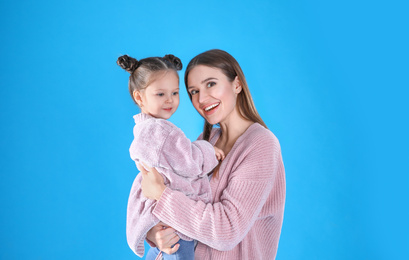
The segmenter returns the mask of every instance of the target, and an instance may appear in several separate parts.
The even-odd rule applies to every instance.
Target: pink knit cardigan
[[[283,220],[285,197],[285,175],[280,146],[276,137],[268,130],[259,124],[254,123],[239,137],[231,150],[222,163],[217,178],[212,177],[210,184],[212,192],[212,201],[208,203],[192,200],[182,193],[167,187],[153,210],[153,214],[160,220],[188,236],[198,241],[195,253],[195,259],[218,260],[249,259],[275,259]],[[214,129],[210,140],[214,145],[220,134],[220,129]]]
[[[210,186],[207,174],[218,164],[213,146],[209,142],[202,140],[192,142],[186,137],[182,131],[169,121],[152,117],[142,113],[135,116],[134,139],[129,150],[131,157],[136,163],[143,162],[157,169],[163,175],[166,185],[172,189],[181,192],[193,200],[200,200],[206,203],[211,202],[211,195]],[[144,253],[144,241],[146,237],[146,233],[155,225],[160,221],[152,213],[156,202],[145,198],[142,194],[141,189],[141,176],[139,173],[134,182],[129,196],[127,216],[127,238],[129,246],[138,256],[142,257]],[[192,239],[179,232],[180,237],[186,240]]]

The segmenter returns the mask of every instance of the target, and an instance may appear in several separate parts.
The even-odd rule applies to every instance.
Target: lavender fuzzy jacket
[[[129,149],[131,157],[136,163],[143,162],[157,169],[164,177],[167,187],[181,192],[191,199],[195,201],[199,200],[207,203],[211,201],[211,193],[209,181],[207,175],[218,164],[213,146],[209,142],[201,140],[191,142],[180,129],[167,120],[155,118],[146,114],[141,113],[134,116],[135,124],[133,132],[134,134],[134,139]],[[141,175],[139,174],[134,181],[129,197],[127,216],[127,240],[130,247],[141,258],[144,254],[144,242],[147,232],[160,221],[151,213],[155,207],[156,202],[145,198],[142,194],[141,187]],[[179,232],[181,238],[187,240],[192,239]]]

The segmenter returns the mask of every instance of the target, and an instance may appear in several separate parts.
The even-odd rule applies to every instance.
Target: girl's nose
[[[175,98],[171,95],[168,95],[166,101],[168,103],[172,103],[173,102],[173,98]]]

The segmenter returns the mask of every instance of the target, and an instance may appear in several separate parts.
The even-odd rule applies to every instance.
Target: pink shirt
[[[202,140],[192,142],[186,137],[182,131],[169,121],[162,119],[155,118],[145,114],[141,113],[134,116],[135,122],[134,131],[134,139],[130,147],[130,153],[131,157],[136,163],[143,162],[157,169],[163,175],[166,185],[173,190],[178,191],[182,193],[194,201],[199,200],[206,203],[211,201],[211,194],[210,185],[207,174],[215,168],[218,164],[213,146],[209,142]],[[155,201],[146,199],[142,194],[141,189],[141,176],[139,173],[133,183],[129,197],[127,215],[127,225],[126,230],[128,243],[131,249],[141,258],[144,254],[144,241],[146,237],[146,233],[160,221],[152,213],[156,203]],[[192,239],[180,233],[180,237],[186,240]]]
[[[272,132],[255,122],[239,137],[231,150],[222,163],[217,178],[213,177],[210,182],[212,193],[212,201],[208,203],[192,200],[182,193],[167,187],[153,210],[153,214],[167,224],[186,235],[199,241],[195,251],[195,259],[217,260],[246,259],[275,259],[282,226],[285,200],[285,174],[279,142]],[[214,129],[210,141],[214,145],[220,134],[220,129]]]

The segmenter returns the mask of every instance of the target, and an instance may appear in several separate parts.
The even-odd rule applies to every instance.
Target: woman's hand
[[[174,229],[168,226],[161,222],[148,231],[147,235],[147,239],[154,243],[158,249],[166,253],[167,254],[172,254],[176,252],[179,248],[181,244],[176,244],[172,249],[172,245],[173,245],[179,241],[180,237],[176,234]]]
[[[166,188],[163,177],[159,173],[155,168],[146,166],[143,162],[142,164],[138,164],[137,166],[140,171],[142,175],[141,189],[144,196],[149,199],[159,200],[163,192]]]

